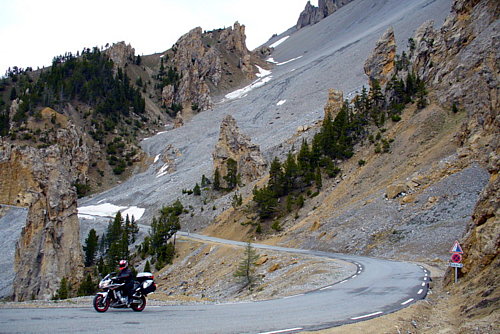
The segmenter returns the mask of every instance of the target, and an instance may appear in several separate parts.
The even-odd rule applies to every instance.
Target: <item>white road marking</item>
[[[320,292],[321,291],[332,288],[334,286],[328,286],[326,287],[320,288]]]
[[[294,298],[295,297],[302,296],[305,294],[299,294],[295,295],[289,296],[282,298],[285,299]]]
[[[339,283],[339,284],[347,282],[349,280],[345,279],[347,280],[344,280],[340,282]]]
[[[298,327],[296,328],[286,329],[275,331],[259,333],[260,334],[275,334],[289,332],[302,330],[304,328]]]
[[[426,277],[424,277],[424,281],[425,281],[429,278]]]
[[[409,303],[415,299],[413,298],[411,298],[406,301],[401,303],[401,305],[405,305]]]
[[[377,311],[379,312],[376,312],[369,314],[356,317],[351,318],[351,320],[356,320],[369,317],[380,314],[384,313],[381,311]]]
[[[417,293],[417,294],[421,294],[423,291],[423,289],[420,289]]]
[[[426,283],[424,281],[421,285],[421,286],[425,286]]]
[[[352,278],[354,278],[358,275],[353,275]]]

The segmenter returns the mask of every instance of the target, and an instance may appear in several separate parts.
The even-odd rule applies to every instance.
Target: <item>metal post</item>
[[[455,285],[457,283],[458,279],[458,269],[459,268],[455,267]]]

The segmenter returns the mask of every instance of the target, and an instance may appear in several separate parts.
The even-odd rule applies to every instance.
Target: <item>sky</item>
[[[53,57],[68,52],[76,53],[86,47],[101,46],[121,41],[131,44],[135,49],[136,54],[145,55],[168,50],[183,34],[200,25],[204,31],[231,26],[237,21],[246,26],[247,47],[251,50],[264,43],[275,33],[280,33],[295,25],[300,13],[305,7],[307,0],[87,0],[0,0],[0,76],[3,76],[8,67],[16,66],[24,68],[29,67],[35,68],[50,65]],[[317,0],[312,0],[312,4],[317,6]]]

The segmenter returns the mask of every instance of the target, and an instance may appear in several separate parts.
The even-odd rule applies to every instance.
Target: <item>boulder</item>
[[[386,193],[386,197],[389,199],[393,199],[399,196],[404,193],[406,193],[408,192],[408,188],[406,184],[398,183],[400,184],[389,185],[391,186],[387,187]]]

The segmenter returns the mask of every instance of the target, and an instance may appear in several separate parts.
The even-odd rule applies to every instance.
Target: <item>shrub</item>
[[[271,227],[272,229],[278,232],[282,231],[282,228],[280,223],[277,219],[276,222],[275,220]]]
[[[401,120],[401,116],[400,116],[396,114],[391,116],[391,120],[394,122],[399,122]]]

